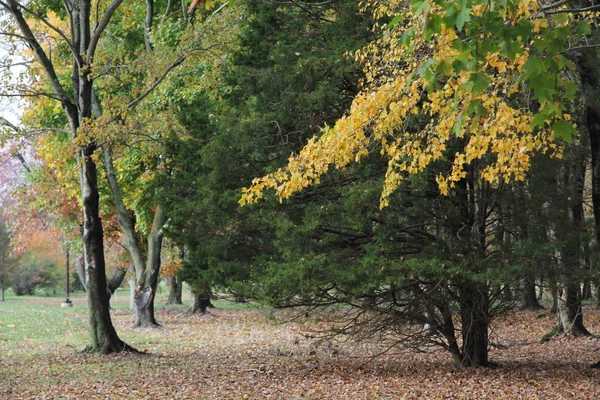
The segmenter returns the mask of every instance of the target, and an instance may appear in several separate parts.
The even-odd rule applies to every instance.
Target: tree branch
[[[138,104],[145,98],[155,89],[160,85],[160,84],[172,70],[184,62],[188,55],[182,55],[167,67],[160,77],[157,78],[150,87],[134,100],[127,104],[126,108],[131,108],[136,106]]]
[[[72,53],[76,57],[78,52],[73,47],[72,43],[64,33],[63,31],[53,25],[47,20],[44,17],[25,6],[21,4],[18,4],[19,7],[29,14],[33,16],[40,21],[45,25],[55,32],[66,42]]]
[[[550,15],[566,13],[572,13],[574,14],[600,10],[600,5],[594,5],[592,6],[580,8],[570,8],[558,9],[547,11],[545,11],[545,14]]]
[[[124,0],[113,0],[109,6],[108,6],[102,19],[99,23],[94,30],[93,34],[90,39],[89,45],[87,49],[86,55],[89,63],[91,64],[94,56],[99,39],[101,35],[108,25],[112,17],[116,11],[123,1]]]
[[[14,0],[7,0],[7,3],[1,0],[0,3],[15,19],[23,35],[24,39],[29,45],[35,53],[46,75],[53,90],[56,94],[63,105],[68,106],[73,106],[73,101],[67,94],[60,82],[57,75],[52,62],[49,58],[32,31],[28,23],[23,16],[20,10],[20,5]]]

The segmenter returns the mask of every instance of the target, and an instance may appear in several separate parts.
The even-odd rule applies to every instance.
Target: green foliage
[[[286,245],[300,249],[309,239],[316,222],[306,222],[311,226],[295,229],[294,225],[304,212],[302,204],[281,210],[271,204],[252,208],[240,209],[237,204],[241,188],[260,172],[273,170],[284,162],[292,151],[298,151],[306,138],[316,133],[320,124],[333,121],[343,113],[356,90],[358,75],[355,64],[345,53],[357,49],[369,33],[363,16],[358,13],[356,3],[347,1],[316,8],[314,13],[295,6],[280,6],[252,0],[244,3],[248,17],[241,33],[239,50],[232,53],[221,67],[223,82],[206,96],[199,92],[187,97],[170,96],[170,102],[189,134],[182,137],[170,136],[167,147],[173,178],[166,181],[168,188],[165,193],[173,217],[169,225],[169,235],[186,250],[187,261],[180,276],[191,282],[197,277],[200,286],[208,283],[239,293],[248,293],[257,268],[272,256],[276,239],[285,240],[285,232],[290,233]],[[200,66],[190,74],[215,73]],[[191,81],[187,79],[173,86],[173,90]],[[320,209],[316,203],[311,209]]]

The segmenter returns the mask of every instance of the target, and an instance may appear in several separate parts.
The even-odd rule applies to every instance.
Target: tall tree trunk
[[[486,285],[469,282],[461,285],[459,288],[460,296],[460,311],[462,326],[462,348],[461,363],[465,366],[472,366],[476,367],[489,365],[488,356],[488,332],[490,320],[489,307],[488,289]]]
[[[175,276],[168,278],[169,288],[169,296],[167,301],[167,305],[179,304],[183,304],[182,301],[182,284],[178,282],[176,277]]]
[[[97,175],[96,166],[92,156],[95,147],[87,146],[82,155],[82,175],[81,180],[82,184],[84,215],[83,232],[84,256],[88,279],[87,284],[87,292],[91,338],[91,351],[105,354],[133,350],[119,338],[112,323],[109,308],[109,301],[106,282],[102,224],[99,215],[99,194],[97,184]]]
[[[585,49],[577,55],[576,63],[580,73],[583,99],[585,110],[585,125],[590,139],[589,143],[591,152],[592,194],[592,205],[594,217],[596,242],[600,245],[600,71],[598,67],[600,61],[600,57],[598,53],[595,49]],[[597,39],[599,34],[596,30],[594,33]],[[600,362],[598,362],[594,367],[600,367]]]
[[[562,243],[561,247],[556,256],[559,268],[559,282],[557,286],[558,292],[556,297],[557,301],[557,316],[555,328],[541,339],[546,340],[551,336],[562,333],[566,333],[576,336],[586,336],[591,334],[583,325],[583,313],[581,305],[581,291],[580,282],[577,276],[582,269],[583,250],[582,241],[586,239],[583,234],[585,230],[585,222],[583,202],[583,192],[585,177],[585,155],[577,154],[574,148],[570,157],[572,158],[564,170],[564,184],[565,192],[564,196],[568,198],[569,214],[564,219],[565,223],[561,230],[557,229],[557,236]]]
[[[0,301],[4,302],[5,300],[5,293],[4,276],[4,272],[0,272]]]
[[[136,281],[134,298],[135,316],[134,327],[144,327],[159,326],[154,313],[154,303],[160,268],[163,236],[163,227],[166,221],[164,207],[160,204],[156,205],[152,227],[147,239],[148,246],[147,259],[145,264],[141,246],[134,222],[125,206],[117,180],[114,169],[112,152],[110,146],[104,148],[104,163],[108,182],[112,192],[115,203],[118,223],[125,237],[126,246],[132,258],[136,277]]]

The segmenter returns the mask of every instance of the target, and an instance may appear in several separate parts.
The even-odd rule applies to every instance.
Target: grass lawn
[[[542,345],[538,339],[553,326],[553,316],[533,312],[516,312],[494,325],[490,358],[499,364],[497,368],[479,369],[457,369],[445,352],[398,351],[367,363],[369,355],[378,350],[377,345],[359,345],[348,343],[315,343],[302,335],[318,322],[278,323],[271,310],[249,306],[237,307],[221,300],[208,316],[187,315],[184,306],[161,308],[166,300],[158,299],[157,317],[165,326],[159,329],[131,329],[133,318],[128,306],[128,292],[122,291],[113,301],[113,321],[122,339],[147,354],[99,356],[77,353],[88,344],[87,313],[84,294],[73,295],[74,308],[60,308],[63,297],[9,297],[0,306],[0,399],[397,399],[404,398],[533,399],[538,398],[567,399],[571,398],[588,399],[600,398],[600,371],[589,369],[588,364],[600,360],[600,339],[562,337]],[[586,325],[593,332],[600,333],[600,313],[586,307]]]

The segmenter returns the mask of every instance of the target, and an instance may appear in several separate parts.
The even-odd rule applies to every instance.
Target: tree
[[[97,168],[94,154],[98,148],[98,144],[94,138],[82,138],[81,129],[92,116],[93,91],[95,78],[93,73],[94,59],[101,37],[123,0],[115,0],[106,6],[96,26],[92,28],[92,1],[67,1],[64,5],[68,20],[67,34],[47,20],[44,15],[49,10],[42,6],[38,10],[37,4],[24,5],[15,0],[0,1],[0,5],[12,24],[4,34],[14,38],[32,51],[51,91],[49,96],[59,102],[67,120],[72,141],[79,145],[78,155],[83,214],[83,234],[84,256],[88,279],[87,286],[91,341],[90,350],[105,354],[132,349],[119,338],[113,326],[110,316],[106,285],[102,222],[99,213],[99,201]],[[63,44],[68,47],[72,60],[71,81],[61,79],[53,60],[49,55],[42,40],[30,23],[30,19],[47,26],[61,37]]]
[[[11,250],[10,243],[11,245],[10,237],[6,222],[4,218],[2,210],[0,208],[0,301],[5,301],[4,293],[9,283],[9,275],[12,265],[13,260],[11,258]]]
[[[260,1],[244,1],[246,18],[239,28],[239,38],[226,57],[193,74],[203,78],[200,84],[207,88],[206,92],[170,96],[182,124],[190,135],[184,140],[174,138],[168,142],[168,155],[177,180],[169,181],[165,193],[171,212],[168,234],[179,246],[186,249],[186,261],[180,274],[201,294],[215,287],[238,297],[255,295],[253,270],[273,254],[273,243],[279,229],[284,229],[306,206],[306,202],[284,211],[267,204],[253,210],[237,208],[240,188],[251,181],[256,172],[267,171],[282,165],[290,151],[299,151],[305,140],[316,132],[318,126],[325,122],[331,123],[341,116],[356,92],[359,73],[356,63],[343,55],[361,46],[369,34],[369,19],[358,13],[357,2],[345,1],[322,4],[273,4]],[[189,77],[175,93],[185,93]]]
[[[450,198],[442,202],[451,206],[446,216],[451,251],[459,257],[453,261],[457,276],[443,282],[458,303],[462,328],[462,349],[451,350],[460,364],[474,366],[487,365],[487,331],[491,315],[489,307],[494,297],[484,273],[489,268],[483,262],[490,247],[487,237],[496,227],[492,219],[497,213],[494,193],[512,182],[524,180],[534,155],[550,152],[557,156],[561,155],[560,139],[570,140],[574,131],[572,117],[567,112],[578,88],[572,78],[573,63],[561,53],[568,49],[572,34],[569,13],[561,11],[564,1],[542,6],[535,1],[505,2],[470,1],[448,2],[415,0],[408,6],[401,2],[369,2],[373,15],[378,21],[382,38],[373,42],[356,56],[364,64],[366,77],[363,89],[356,97],[348,114],[307,143],[300,153],[290,157],[287,166],[254,181],[241,197],[240,204],[260,201],[267,189],[273,189],[281,201],[310,185],[320,185],[332,166],[339,172],[372,154],[371,148],[377,148],[388,161],[380,201],[381,207],[390,206],[391,195],[408,176],[425,174],[437,182],[439,193]],[[590,25],[583,15],[577,24],[579,33],[589,33]],[[452,321],[438,325],[437,332],[444,337]],[[452,335],[446,338],[446,348],[457,347]],[[443,307],[437,311],[441,316],[450,315]]]

